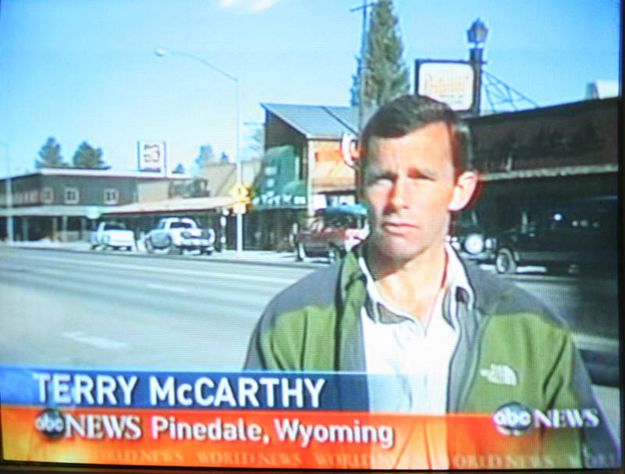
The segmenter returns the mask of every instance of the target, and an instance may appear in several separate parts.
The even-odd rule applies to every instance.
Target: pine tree
[[[61,152],[61,146],[54,137],[49,137],[38,153],[40,159],[35,161],[35,166],[37,169],[46,168],[57,168],[70,167],[63,159]]]
[[[367,31],[365,60],[363,73],[365,86],[364,91],[364,108],[378,107],[409,91],[409,81],[408,70],[403,60],[403,47],[398,26],[398,20],[394,13],[392,0],[378,0],[373,7]],[[360,79],[359,71],[363,57],[357,57],[357,71],[353,78],[353,82],[351,90],[351,104],[357,107],[360,103]]]
[[[79,146],[73,157],[73,165],[75,168],[98,169],[104,169],[108,167],[102,158],[103,153],[100,148],[94,148],[85,141],[83,141]]]
[[[210,144],[201,145],[198,156],[197,156],[194,161],[196,175],[198,173],[202,173],[202,170],[207,167],[212,163],[216,161],[214,150]]]
[[[184,166],[182,163],[178,163],[176,167],[173,169],[172,174],[184,174],[186,171]]]

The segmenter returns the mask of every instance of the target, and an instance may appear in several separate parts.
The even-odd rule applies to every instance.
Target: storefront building
[[[261,104],[266,111],[265,132],[265,151],[260,172],[255,183],[250,225],[253,229],[255,241],[258,248],[282,250],[292,250],[293,237],[300,226],[304,225],[314,214],[315,210],[344,202],[355,203],[354,181],[356,172],[344,163],[340,149],[341,138],[346,134],[356,134],[357,108],[307,105],[273,104]]]

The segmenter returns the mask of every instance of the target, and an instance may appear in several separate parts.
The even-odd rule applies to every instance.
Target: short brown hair
[[[444,123],[448,126],[450,139],[452,141],[453,163],[456,174],[473,169],[470,131],[468,126],[448,105],[425,96],[411,95],[405,95],[397,98],[378,109],[368,122],[362,132],[360,138],[360,163],[362,172],[367,161],[369,143],[372,137],[387,138],[399,138],[430,124],[440,122]]]

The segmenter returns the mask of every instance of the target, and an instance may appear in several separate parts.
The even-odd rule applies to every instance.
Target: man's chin
[[[399,265],[406,263],[419,256],[422,250],[413,243],[408,242],[406,239],[394,238],[383,238],[374,244],[374,250],[380,258],[384,259],[390,263],[399,264]]]

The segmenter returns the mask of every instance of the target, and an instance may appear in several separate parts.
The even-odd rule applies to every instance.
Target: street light
[[[8,246],[12,244],[14,240],[14,236],[12,208],[12,187],[10,159],[10,151],[9,144],[5,142],[0,142],[0,144],[4,147],[7,166],[7,175],[5,185],[5,191],[6,213],[7,242]]]
[[[483,58],[483,44],[486,40],[488,34],[488,30],[485,24],[479,18],[474,21],[467,33],[468,42],[472,43],[473,46],[470,50],[470,62],[474,72],[475,78],[473,88],[473,103],[471,109],[472,115],[478,115],[480,112],[481,92],[482,72],[482,67],[484,63]]]
[[[234,83],[235,87],[235,117],[236,125],[235,154],[236,178],[236,187],[240,188],[242,181],[242,172],[240,154],[240,82],[238,77],[227,72],[216,66],[205,59],[188,52],[178,51],[171,51],[159,48],[153,52],[157,57],[174,56],[178,56],[185,57],[206,66]],[[241,213],[236,213],[236,251],[238,255],[241,251],[243,246],[243,225]]]

